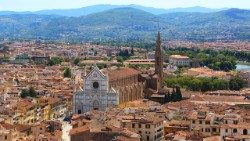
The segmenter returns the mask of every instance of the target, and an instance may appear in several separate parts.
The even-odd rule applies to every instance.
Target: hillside
[[[5,15],[0,16],[0,39],[40,39],[63,40],[78,42],[85,41],[124,41],[122,42],[143,40],[144,41],[153,41],[155,37],[155,33],[160,30],[165,38],[169,40],[175,39],[188,40],[245,40],[250,41],[250,10],[232,9],[210,13],[198,13],[182,12],[157,15],[141,10],[129,7],[124,7],[122,8],[117,8],[101,12],[79,17],[68,17],[48,15],[23,14]]]
[[[187,36],[183,38],[190,39],[210,40],[219,39],[234,39],[249,40],[250,34],[250,11],[248,10],[234,9],[228,9],[230,10],[219,11],[221,12],[207,13],[172,13],[160,15],[163,18],[172,25],[176,26],[178,28],[172,29],[171,29],[174,34],[175,38],[177,38],[183,36]],[[181,33],[178,31],[182,31]],[[184,32],[185,34],[182,33]]]
[[[186,12],[193,12],[208,13],[221,11],[226,9],[213,9],[202,7],[196,7],[178,8],[168,9],[149,7],[145,7],[145,6],[130,4],[132,5],[111,5],[104,4],[100,5],[97,5],[89,6],[81,8],[69,9],[59,9],[43,10],[32,12],[27,11],[25,12],[4,11],[0,11],[0,15],[22,14],[29,14],[48,15],[54,15],[70,17],[76,17],[85,16],[91,14],[102,12],[113,9],[118,8],[127,8],[125,7],[133,8],[141,10],[148,12],[152,14],[158,15],[166,13]]]

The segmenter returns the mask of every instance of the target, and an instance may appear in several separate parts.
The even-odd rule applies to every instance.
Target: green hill
[[[250,41],[250,10],[232,9],[218,12],[208,13],[170,13],[159,15],[155,15],[138,9],[127,7],[123,8],[118,8],[102,12],[79,17],[69,17],[46,15],[24,14],[4,15],[0,16],[0,40],[7,39],[34,39],[57,40],[63,40],[75,42],[90,41],[119,41],[123,42],[132,41],[154,41],[155,35],[158,30],[160,30],[165,38],[170,40],[174,39],[189,40],[245,40]]]

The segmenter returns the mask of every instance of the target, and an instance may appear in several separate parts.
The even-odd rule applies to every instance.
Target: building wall
[[[144,91],[144,84],[140,83],[136,83],[138,84],[133,84],[128,86],[122,87],[117,88],[117,90],[119,94],[119,104],[125,103],[130,101],[134,101],[140,99],[142,99],[144,96],[143,89]]]
[[[17,131],[13,130],[4,130],[3,133],[0,129],[0,141],[18,141],[19,139],[19,133]]]
[[[45,124],[39,124],[41,125],[33,126],[31,128],[31,132],[33,136],[40,136],[38,135],[42,134],[46,133],[46,130],[47,128]]]
[[[73,107],[74,113],[84,113],[93,110],[98,110],[105,111],[108,106],[117,106],[119,103],[119,94],[115,91],[113,89],[109,89],[108,84],[108,79],[105,75],[101,73],[99,69],[96,66],[86,77],[84,83],[84,90],[82,91],[77,92],[74,94],[73,103]],[[95,87],[94,83],[98,83],[97,87]]]
[[[189,60],[191,59],[187,59],[175,58],[170,57],[169,62],[171,64],[177,66],[190,66],[191,61]]]
[[[86,131],[83,133],[84,132],[76,134],[70,136],[70,141],[89,141],[90,139],[90,132],[88,131]]]
[[[213,120],[207,121],[204,119],[197,119],[195,120],[191,120],[190,129],[192,134],[199,134],[199,135],[207,137],[215,135],[219,135],[220,133],[220,129],[219,125],[213,125],[215,124],[211,121]],[[200,131],[194,130],[196,128],[200,128],[200,130],[198,130]]]
[[[141,136],[141,140],[144,141],[160,141],[162,138],[164,133],[163,132],[164,128],[163,130],[163,122],[160,122],[156,124],[150,123],[131,122],[123,122],[123,127],[127,128],[132,131],[137,131],[135,132]]]
[[[228,136],[243,135],[243,130],[247,130],[247,135],[250,135],[250,128],[244,128],[246,129],[242,128],[224,128],[222,127],[220,131],[220,135],[221,137]],[[233,131],[236,130],[236,132]]]

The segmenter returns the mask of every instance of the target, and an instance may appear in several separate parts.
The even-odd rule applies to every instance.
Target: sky
[[[0,0],[0,11],[34,11],[48,9],[67,9],[84,7],[99,4],[125,5],[130,4],[136,4],[151,7],[169,9],[169,8],[186,7],[200,6],[210,8],[235,8],[250,9],[250,0]]]

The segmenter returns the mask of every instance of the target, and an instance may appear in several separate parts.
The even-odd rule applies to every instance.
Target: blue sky
[[[231,8],[237,8],[250,9],[250,0],[0,0],[0,11],[6,10],[17,11],[35,11],[45,9],[64,9],[77,8],[98,4],[113,4],[117,5],[130,4],[136,4],[153,7],[159,8],[163,8],[167,9],[169,8],[184,7],[201,6],[211,8],[226,8],[224,7]]]

